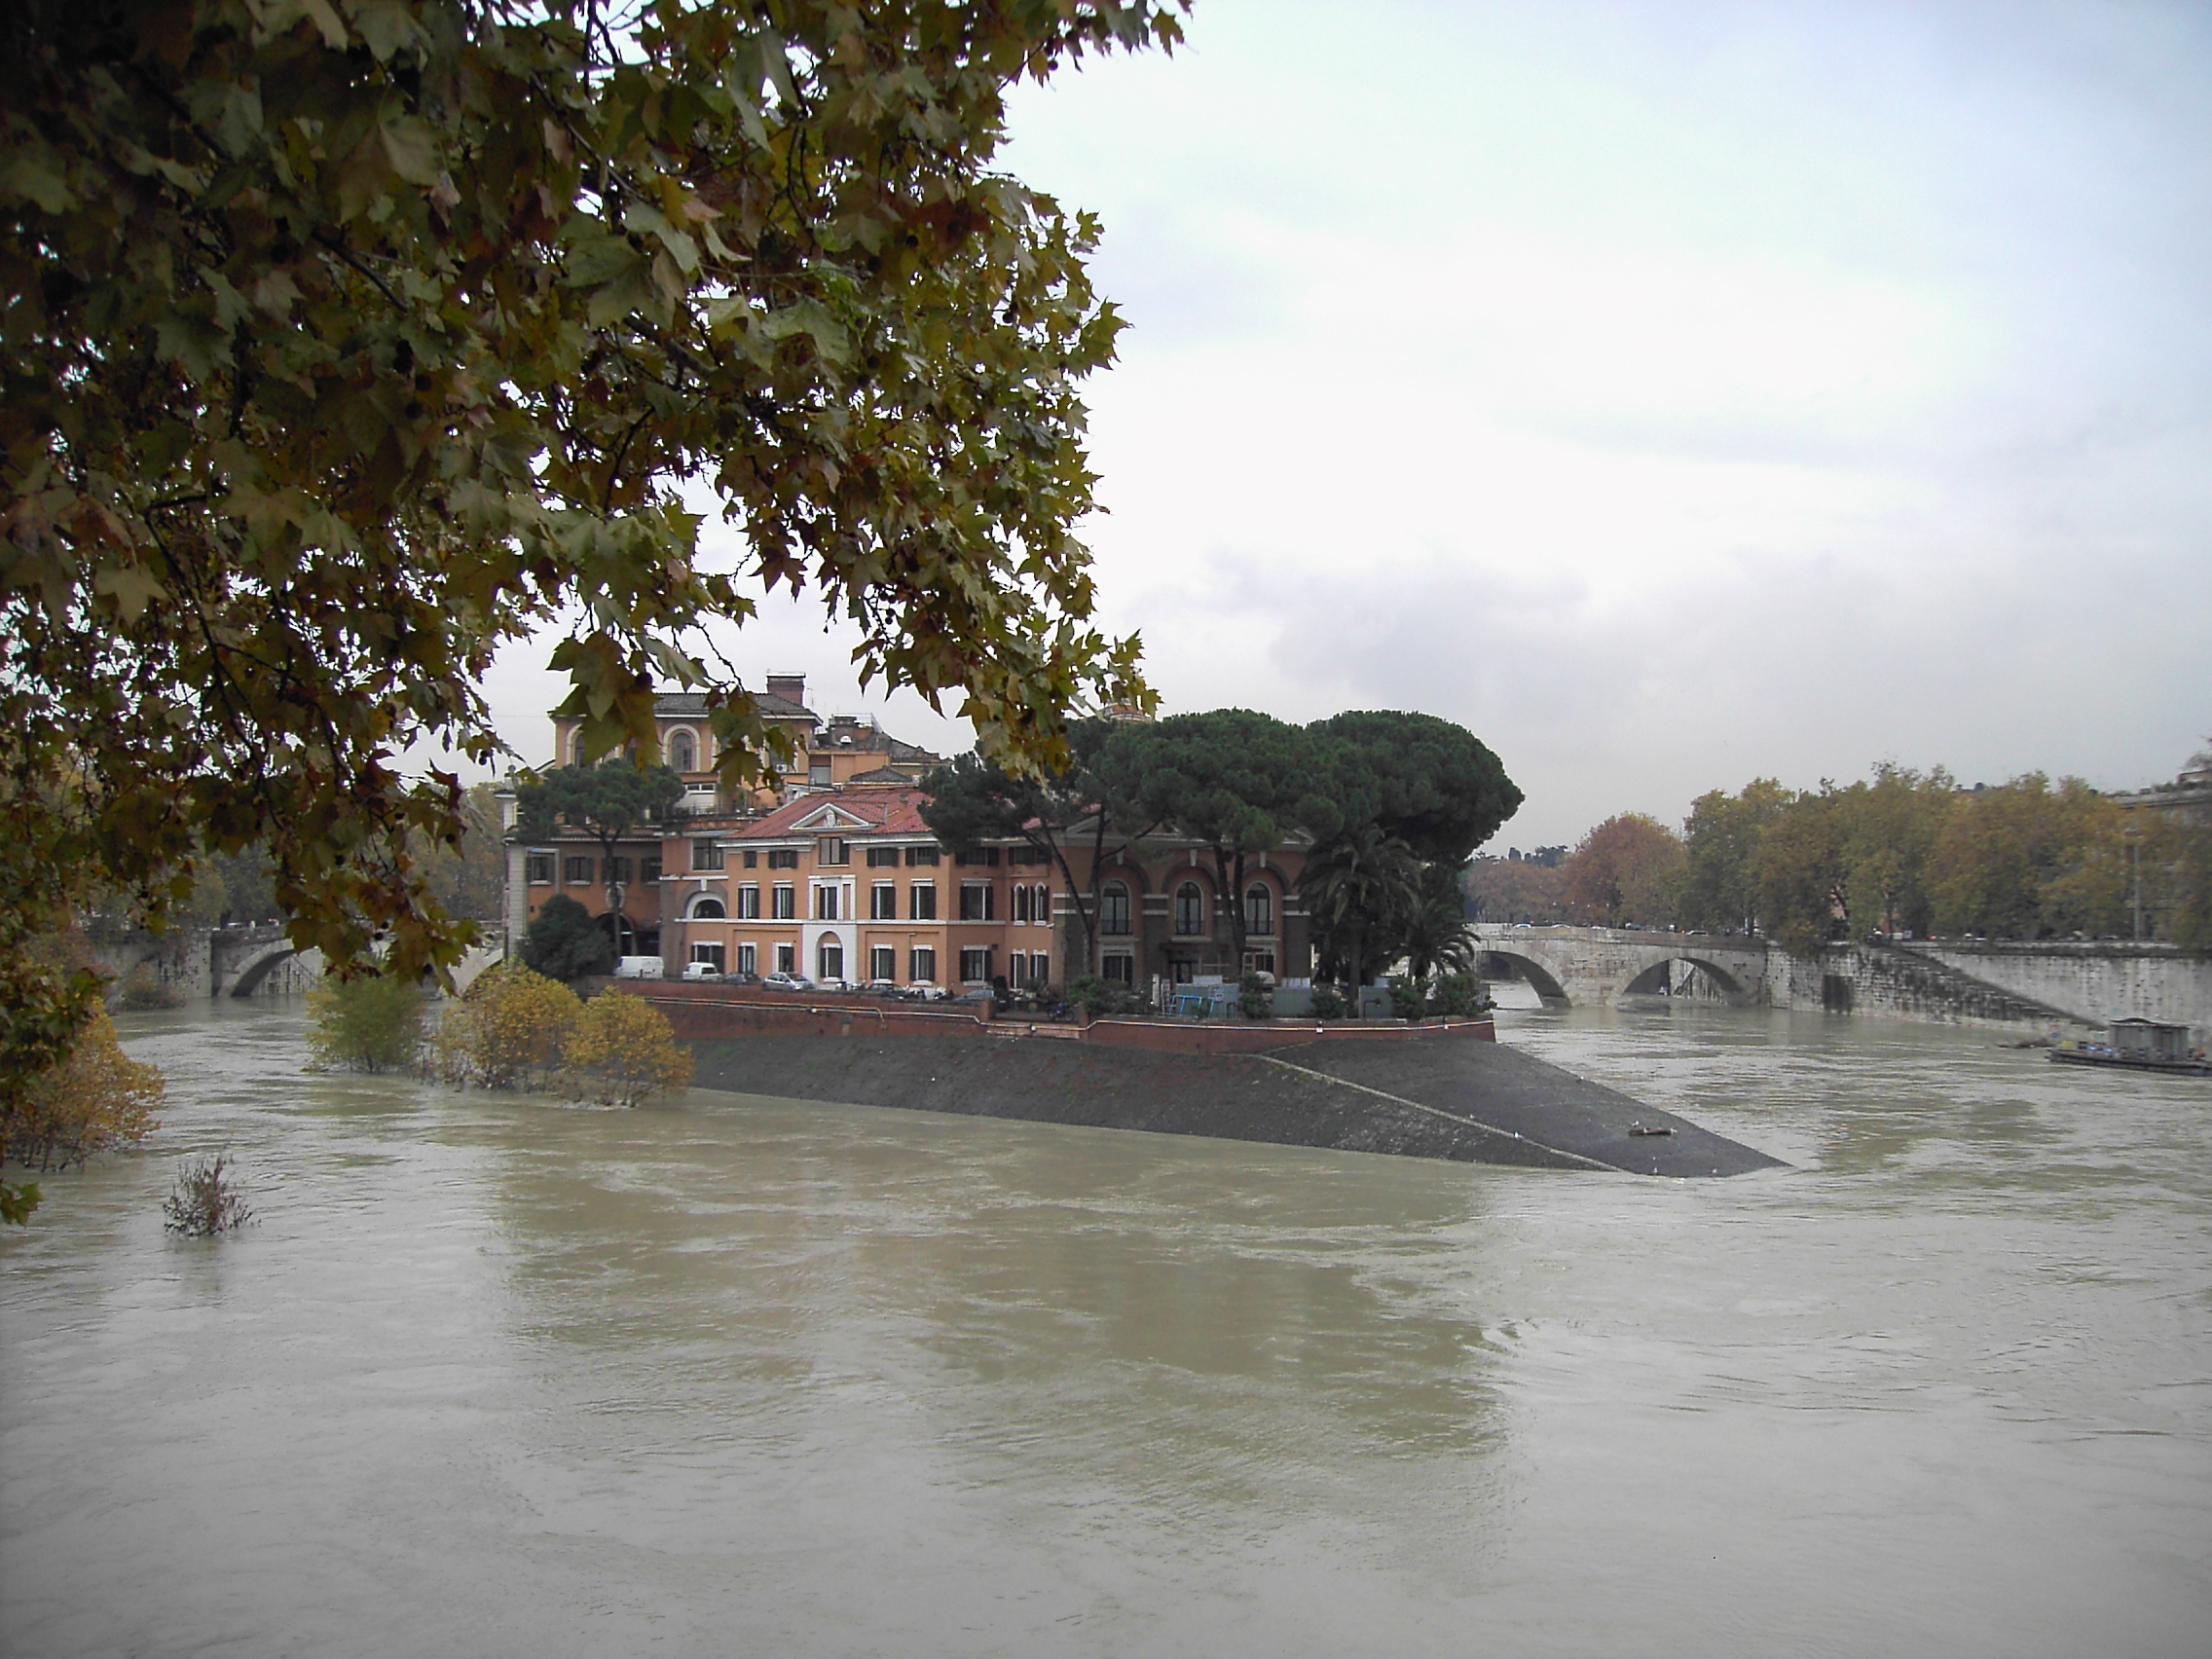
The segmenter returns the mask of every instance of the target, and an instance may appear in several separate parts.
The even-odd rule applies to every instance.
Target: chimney
[[[780,698],[802,707],[805,703],[805,674],[770,674],[766,677],[766,690],[768,695]]]

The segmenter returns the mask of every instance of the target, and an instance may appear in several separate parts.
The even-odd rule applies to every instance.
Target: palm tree
[[[1308,860],[1299,883],[1325,959],[1345,971],[1354,986],[1365,981],[1369,964],[1395,954],[1398,943],[1419,903],[1420,866],[1406,843],[1369,823],[1350,828],[1316,848]]]
[[[1441,973],[1472,973],[1476,960],[1476,949],[1467,930],[1463,896],[1457,873],[1441,865],[1431,865],[1421,871],[1417,899],[1401,939],[1410,973],[1416,980],[1426,981]]]

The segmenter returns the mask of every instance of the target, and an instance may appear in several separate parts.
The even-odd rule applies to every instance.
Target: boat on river
[[[2185,1025],[2130,1016],[2110,1022],[2106,1041],[2066,1044],[2052,1048],[2046,1057],[2053,1063],[2108,1067],[2173,1074],[2212,1077],[2212,1063],[2206,1060],[2203,1050],[2189,1048],[2190,1028]]]

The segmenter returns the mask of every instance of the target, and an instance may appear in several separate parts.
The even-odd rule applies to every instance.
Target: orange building
[[[792,727],[808,759],[808,777],[736,800],[720,791],[713,771],[702,697],[665,694],[655,704],[663,754],[686,783],[677,815],[608,851],[575,830],[531,844],[509,833],[508,933],[516,944],[546,901],[562,893],[609,922],[619,955],[659,956],[671,977],[695,961],[734,974],[791,973],[815,979],[936,986],[951,991],[1058,986],[1092,970],[1136,989],[1255,970],[1285,977],[1309,973],[1309,931],[1296,887],[1304,844],[1294,840],[1249,862],[1241,894],[1221,893],[1209,853],[1170,830],[1136,842],[1109,836],[1103,849],[1094,962],[1066,875],[1047,854],[1018,841],[961,851],[940,846],[923,820],[919,779],[940,757],[891,737],[870,718],[820,719],[805,706],[803,677],[770,676],[761,713]],[[1069,862],[1077,882],[1088,893],[1090,837],[1070,835]],[[1228,903],[1241,905],[1247,938],[1238,957]],[[575,723],[556,721],[558,754],[572,755]]]

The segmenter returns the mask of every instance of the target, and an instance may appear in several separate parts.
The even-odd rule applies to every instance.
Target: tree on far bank
[[[997,841],[1022,841],[1046,855],[1060,873],[1073,902],[1082,937],[1082,973],[1095,973],[1098,965],[1097,907],[1105,873],[1103,850],[1110,835],[1140,836],[1159,827],[1122,793],[1100,757],[1124,728],[1124,722],[1096,719],[1072,723],[1069,729],[1069,761],[1027,777],[976,754],[965,754],[926,775],[921,786],[931,798],[920,813],[935,836],[947,847],[967,849]],[[1078,884],[1068,853],[1079,840],[1088,842],[1089,881]]]
[[[1756,932],[1762,921],[1758,861],[1762,834],[1797,797],[1773,779],[1755,779],[1733,796],[1715,789],[1694,801],[1684,830],[1685,865],[1679,899],[1679,923],[1691,929]]]
[[[1111,360],[1121,320],[1090,285],[1098,226],[1002,170],[1008,91],[1083,56],[1179,41],[1178,18],[1148,0],[875,8],[703,0],[607,14],[594,5],[481,6],[455,0],[196,0],[103,7],[18,0],[0,11],[0,1096],[59,1061],[89,1015],[97,986],[39,967],[21,948],[89,895],[111,890],[149,922],[188,900],[201,862],[265,844],[291,939],[338,965],[366,963],[381,936],[400,976],[452,966],[475,935],[442,908],[418,864],[417,840],[452,846],[464,829],[458,778],[399,765],[418,743],[491,764],[504,752],[480,683],[499,648],[551,626],[587,755],[652,749],[656,683],[705,687],[724,782],[741,785],[793,754],[702,638],[752,616],[762,593],[809,587],[861,628],[860,678],[956,699],[985,753],[1017,764],[1061,762],[1071,708],[1151,703],[1134,641],[1102,634],[1080,523],[1093,507],[1080,383]],[[741,556],[712,557],[684,491],[711,493]]]
[[[563,983],[609,972],[615,963],[615,942],[606,925],[576,901],[563,894],[548,899],[529,925],[521,949],[522,960],[532,971]]]
[[[667,821],[685,792],[681,774],[664,765],[641,765],[618,756],[601,763],[554,767],[518,791],[518,832],[528,840],[551,840],[562,824],[591,835],[601,848],[601,867],[608,914],[620,914],[627,884],[618,878],[618,846],[646,826]]]
[[[1563,867],[1564,894],[1567,903],[1591,919],[1611,927],[1632,921],[1644,926],[1665,926],[1673,920],[1685,855],[1681,839],[1658,821],[1640,813],[1612,816],[1590,831]]]
[[[1327,830],[1343,821],[1340,805],[1327,794],[1316,762],[1316,745],[1304,729],[1253,711],[1227,709],[1174,717],[1153,723],[1124,723],[1101,752],[1098,769],[1113,796],[1132,803],[1139,817],[1201,844],[1213,867],[1217,909],[1228,919],[1233,963],[1241,965],[1248,936],[1242,897],[1257,856],[1278,846],[1296,830]]]

